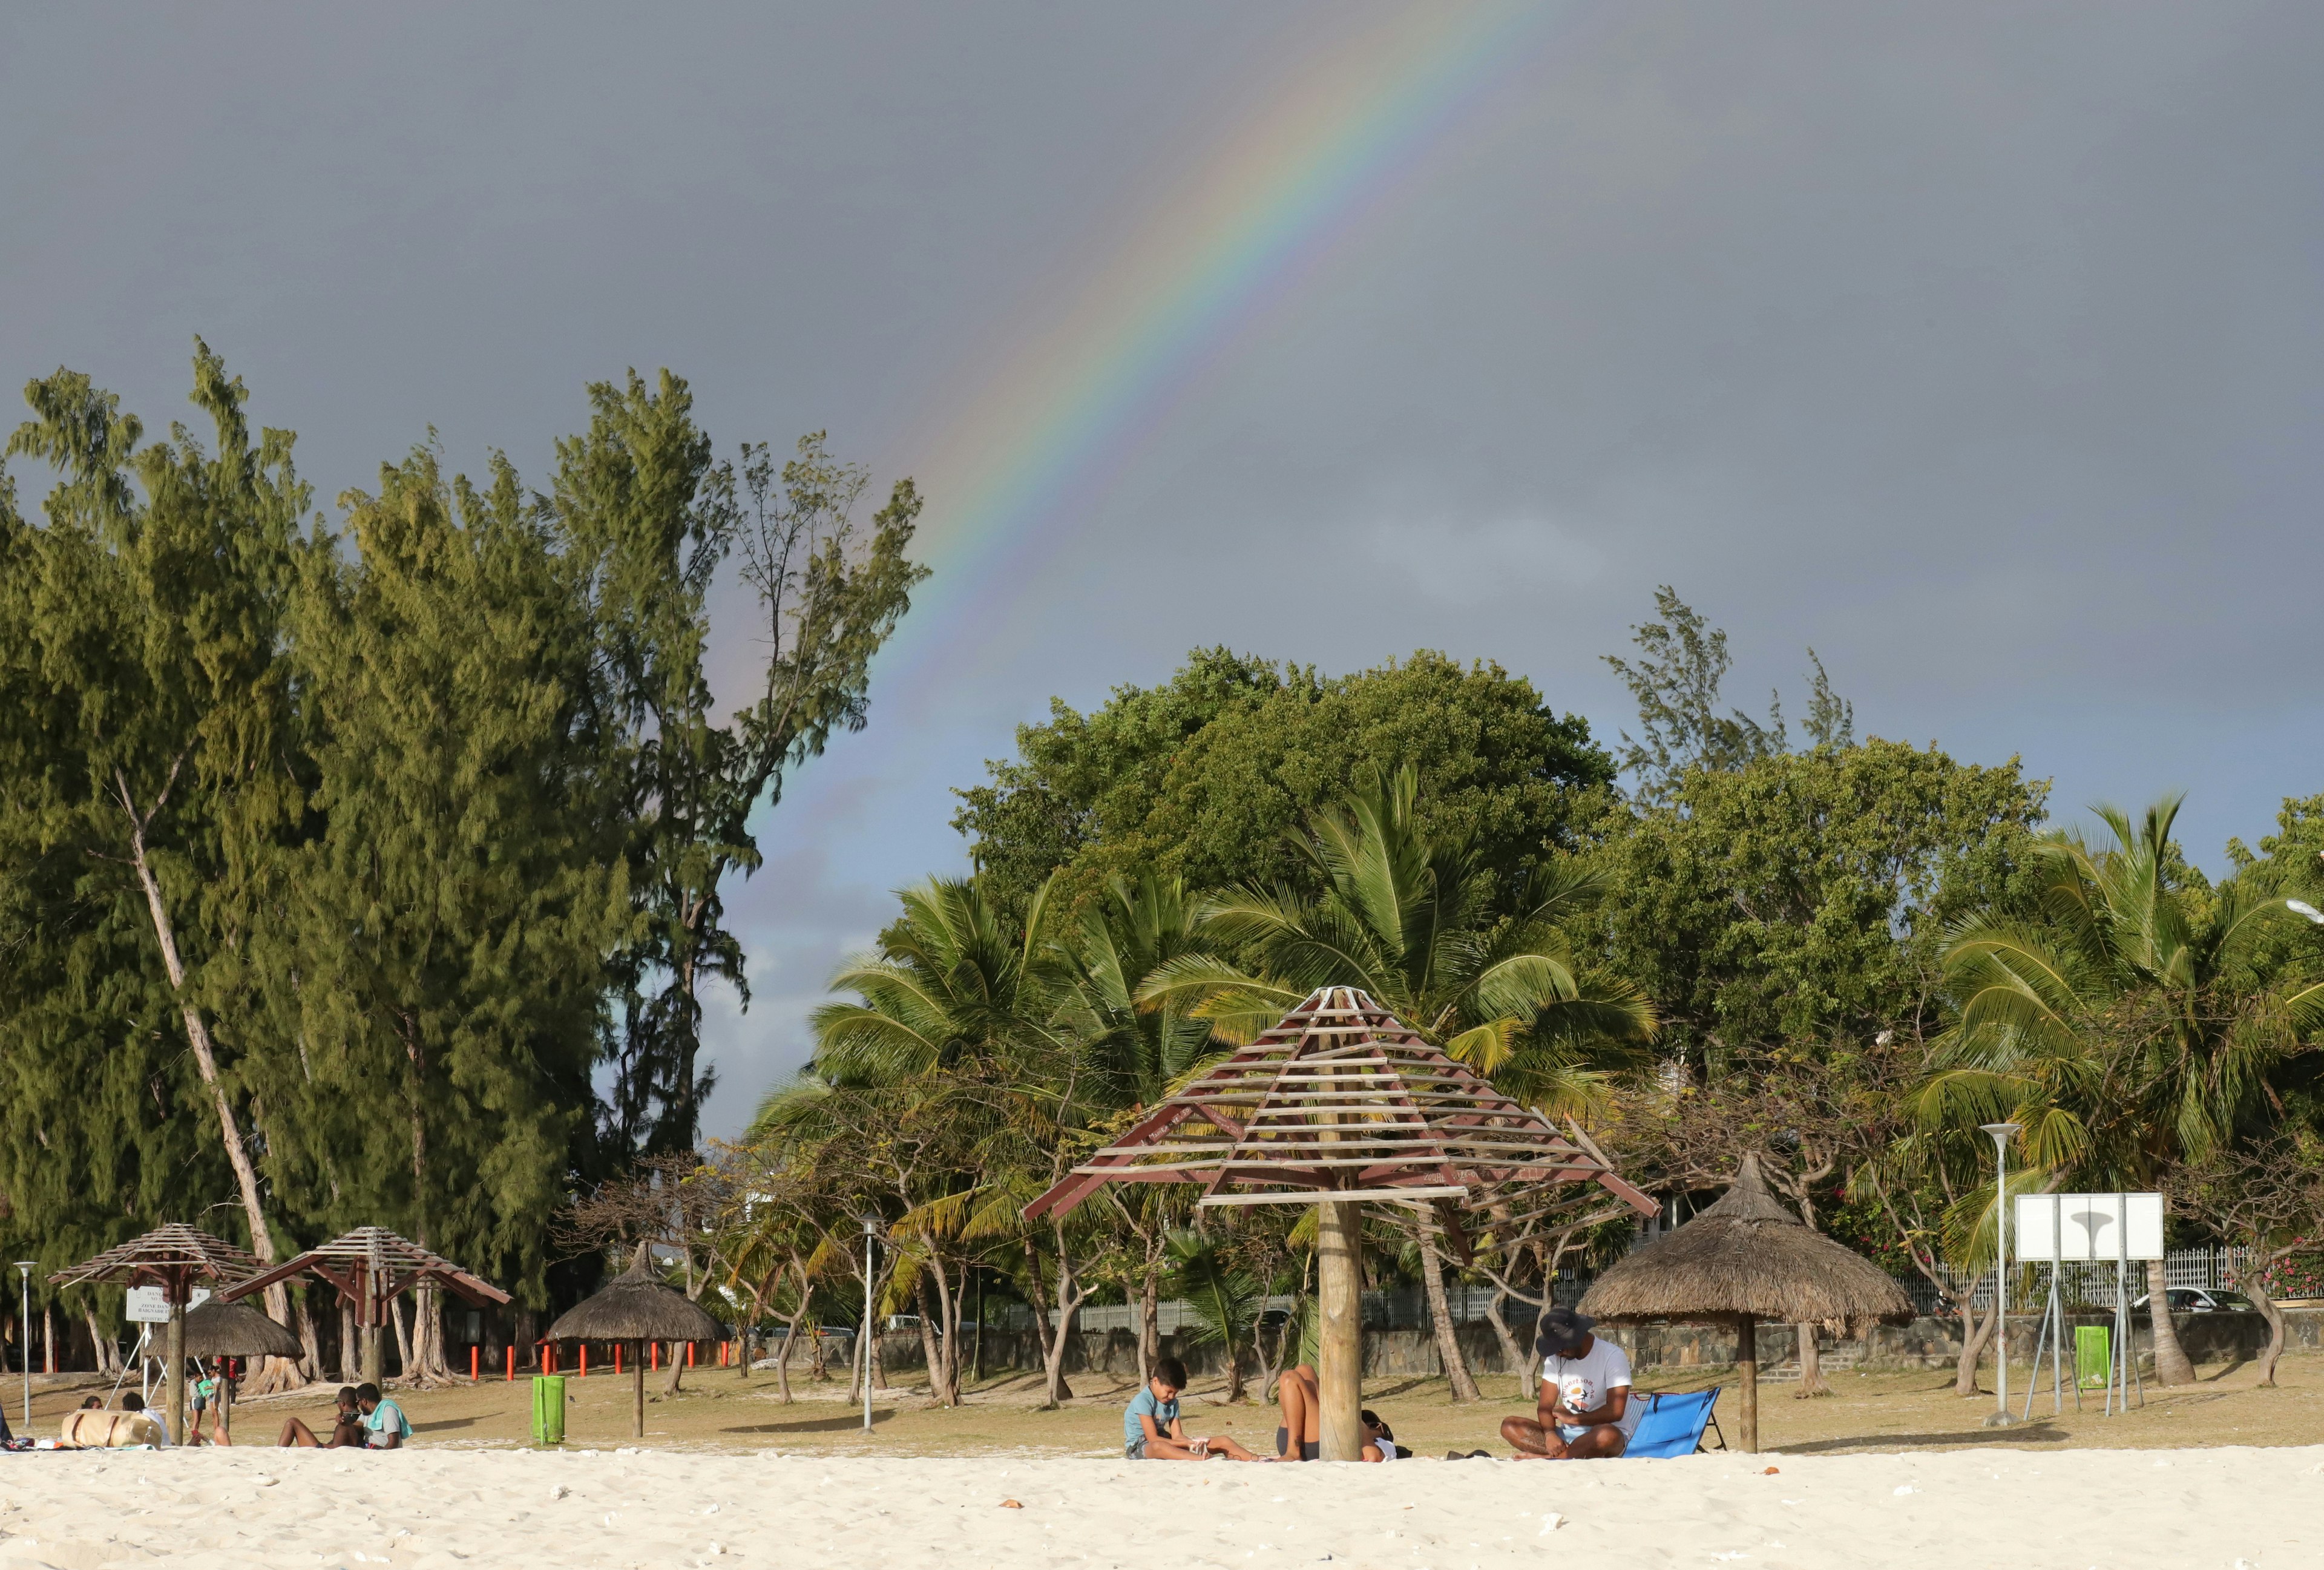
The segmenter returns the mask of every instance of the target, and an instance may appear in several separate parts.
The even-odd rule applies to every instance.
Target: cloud
[[[1606,575],[1607,558],[1598,547],[1557,523],[1536,519],[1513,519],[1472,522],[1441,520],[1375,523],[1370,535],[1371,562],[1425,597],[1450,605],[1488,603],[1545,593],[1574,593],[1599,583]]]

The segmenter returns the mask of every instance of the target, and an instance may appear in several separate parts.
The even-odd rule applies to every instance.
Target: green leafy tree
[[[82,374],[63,369],[26,387],[33,415],[10,437],[7,452],[48,461],[60,474],[39,529],[11,519],[4,640],[9,646],[11,760],[0,830],[14,864],[18,911],[60,921],[60,935],[41,941],[63,993],[31,1008],[56,1030],[73,1011],[95,1008],[102,1038],[159,1028],[143,987],[92,984],[85,966],[102,956],[146,974],[168,1000],[169,1030],[190,1052],[200,1107],[256,1254],[272,1261],[276,1246],[241,1070],[263,1044],[218,1011],[254,916],[253,891],[274,847],[296,827],[303,791],[288,745],[283,617],[293,536],[308,494],[291,466],[291,434],[269,429],[251,441],[242,383],[198,340],[192,400],[214,427],[215,451],[177,424],[167,439],[142,446],[143,425]],[[163,1153],[178,1135],[145,1139],[116,1098],[110,1119],[86,1131],[105,1146],[132,1138],[143,1148],[94,1158],[126,1172]],[[96,1074],[97,1084],[123,1073],[152,1096],[157,1122],[180,1114],[182,1077],[138,1060],[149,1047]],[[141,957],[129,963],[130,909],[142,906]],[[39,1079],[64,1070],[79,1048],[26,1070]],[[191,1195],[178,1186],[167,1208],[181,1214]],[[287,1317],[283,1295],[272,1293],[269,1307]]]
[[[1918,1106],[1928,1125],[1958,1128],[2006,1119],[2023,1124],[2025,1153],[2038,1168],[2107,1188],[2159,1187],[2178,1162],[2207,1159],[2267,1119],[2270,1071],[2310,1048],[2310,1034],[2324,1019],[2324,982],[2294,976],[2263,984],[2247,965],[2255,944],[2271,925],[2298,919],[2263,877],[2246,873],[2210,886],[2181,858],[2170,836],[2180,799],[2165,797],[2135,821],[2116,808],[2097,809],[2111,837],[2095,842],[2075,830],[2051,834],[2038,842],[2039,904],[2032,914],[1990,910],[1954,932],[1944,958],[1959,1022],[1939,1040]],[[2157,1374],[2166,1385],[2190,1382],[2193,1372],[2166,1311],[2154,1315]],[[2150,1295],[2161,1304],[2166,1286],[2161,1261],[2149,1265]]]
[[[1941,956],[1946,922],[1989,900],[2009,897],[2043,812],[2045,786],[2024,780],[2017,766],[1963,764],[1940,751],[1876,739],[1859,744],[1764,756],[1731,770],[1697,769],[1684,776],[1669,801],[1644,808],[1591,858],[1606,891],[1592,917],[1606,964],[1653,997],[1670,1028],[1666,1048],[1694,1073],[1746,1071],[1757,1061],[1820,1057],[1838,1043],[1868,1044],[1885,1031],[1921,1040],[1941,1029]]]
[[[554,504],[558,522],[588,575],[601,660],[602,700],[632,761],[625,813],[636,830],[628,855],[641,924],[616,963],[622,1010],[609,1119],[618,1146],[652,1153],[691,1150],[712,1075],[698,1066],[703,984],[721,977],[750,1001],[740,945],[723,923],[726,879],[761,864],[751,815],[779,799],[788,770],[822,752],[832,735],[866,724],[871,660],[908,607],[910,591],[927,574],[908,557],[921,503],[909,479],[899,482],[866,531],[854,518],[868,474],[831,458],[816,432],[779,470],[766,447],[744,445],[741,470],[713,462],[710,439],[695,424],[687,384],[665,371],[654,388],[632,373],[624,385],[594,384],[590,429],[560,445]],[[766,660],[744,699],[722,721],[706,669],[709,595],[723,562],[734,554],[758,610],[754,641]]]
[[[1312,812],[1338,799],[1360,771],[1412,762],[1424,786],[1423,825],[1428,833],[1471,845],[1483,872],[1511,890],[1554,852],[1577,844],[1613,776],[1612,762],[1591,742],[1586,721],[1551,712],[1530,684],[1487,663],[1467,669],[1433,651],[1353,675],[1329,678],[1216,650],[1198,651],[1166,687],[1119,688],[1105,706],[1085,716],[1056,701],[1049,724],[1019,729],[1018,759],[991,764],[991,782],[965,791],[954,825],[973,839],[977,865],[999,900],[1020,911],[1057,868],[1059,903],[1073,910],[1101,897],[1110,877],[1178,876],[1189,889],[1284,882],[1314,892],[1312,864],[1286,839]]]
[[[265,953],[299,1040],[298,1073],[282,1075],[276,1094],[306,1107],[303,1125],[330,1133],[337,1149],[308,1150],[315,1176],[355,1205],[400,1217],[417,1239],[540,1296],[544,1267],[542,1219],[558,1205],[568,1168],[586,1140],[604,959],[628,927],[628,892],[608,826],[607,750],[589,715],[590,626],[578,583],[504,461],[484,489],[445,476],[424,448],[382,474],[379,494],[349,493],[346,544],[319,535],[305,552],[294,632],[324,830],[300,850],[285,876],[292,922],[277,930]],[[424,1316],[420,1369],[441,1373],[439,1327]],[[328,1115],[334,1100],[363,1109],[355,1122]]]

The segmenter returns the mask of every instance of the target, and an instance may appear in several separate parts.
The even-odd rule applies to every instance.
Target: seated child
[[[148,1409],[142,1396],[137,1391],[125,1391],[120,1396],[119,1408],[125,1412],[143,1413],[153,1425],[159,1435],[159,1445],[165,1446],[172,1444],[172,1438],[169,1432],[165,1417],[161,1414]]]
[[[1372,1409],[1364,1409],[1360,1416],[1365,1440],[1359,1459],[1368,1463],[1390,1462],[1397,1459],[1403,1455],[1396,1442],[1392,1432]]]
[[[1146,1387],[1132,1399],[1125,1413],[1125,1456],[1129,1459],[1202,1460],[1222,1458],[1249,1462],[1260,1459],[1229,1437],[1189,1437],[1184,1431],[1177,1398],[1188,1381],[1183,1363],[1175,1358],[1159,1359]]]

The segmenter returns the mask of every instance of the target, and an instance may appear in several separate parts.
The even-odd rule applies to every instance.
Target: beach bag
[[[63,1422],[58,1447],[68,1449],[120,1448],[139,1445],[162,1445],[165,1434],[160,1423],[144,1413],[84,1409],[69,1413]]]

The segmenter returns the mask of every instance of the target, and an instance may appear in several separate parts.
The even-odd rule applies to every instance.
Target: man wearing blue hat
[[[1623,1349],[1590,1334],[1594,1321],[1566,1307],[1552,1307],[1539,1317],[1536,1352],[1544,1358],[1536,1420],[1512,1417],[1502,1423],[1501,1434],[1518,1452],[1517,1459],[1607,1459],[1621,1455],[1645,1411],[1629,1408],[1632,1371]]]

